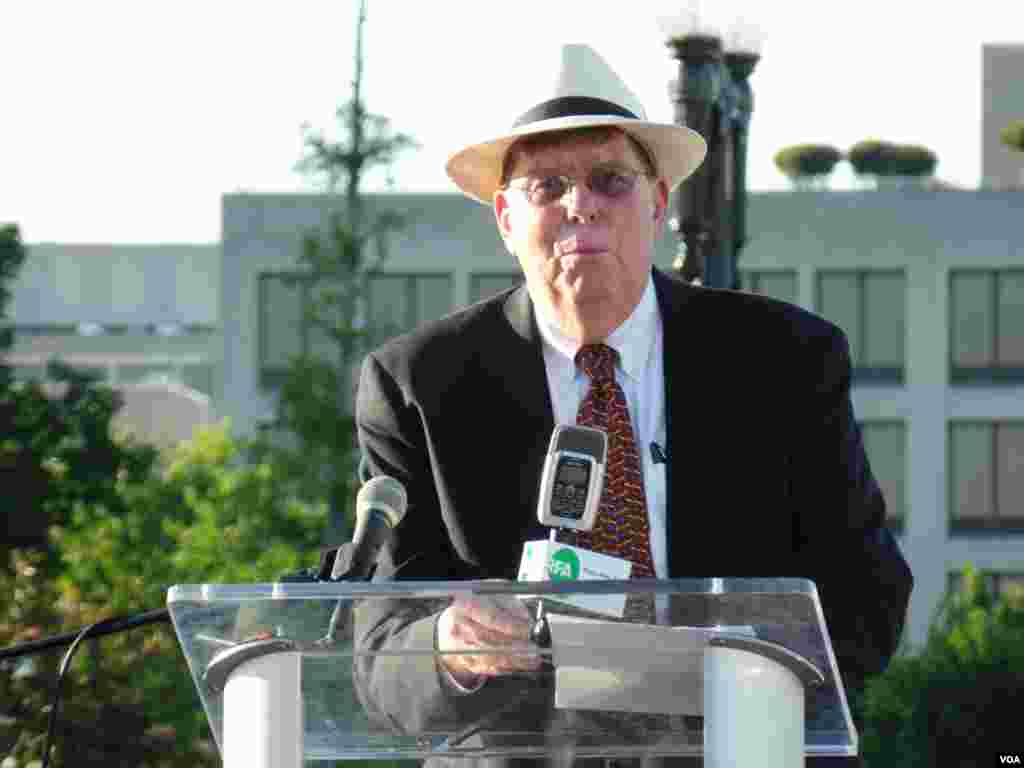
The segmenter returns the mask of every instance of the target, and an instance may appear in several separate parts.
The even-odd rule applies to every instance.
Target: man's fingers
[[[541,665],[541,659],[536,656],[513,654],[458,654],[447,658],[447,665],[451,668],[462,669],[475,675],[493,676],[519,672],[527,672],[536,671]]]
[[[455,614],[461,620],[470,620],[479,625],[490,627],[495,631],[510,637],[528,638],[531,624],[531,619],[528,611],[519,601],[508,599],[500,599],[488,596],[474,596],[467,598],[457,598],[451,606]]]
[[[490,676],[520,672],[535,671],[541,667],[543,659],[529,640],[532,621],[529,611],[519,600],[504,596],[473,595],[456,597],[440,618],[438,630],[438,647],[448,668],[473,674]]]
[[[517,631],[511,634],[496,626],[480,622],[470,617],[462,617],[452,625],[449,637],[448,650],[497,651],[507,651],[513,649],[521,649],[525,650],[529,648],[528,629],[524,631]]]

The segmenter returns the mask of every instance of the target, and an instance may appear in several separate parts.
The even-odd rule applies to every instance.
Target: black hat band
[[[530,123],[556,118],[578,116],[612,115],[634,119],[639,119],[637,115],[615,103],[598,98],[578,96],[563,96],[543,102],[524,113],[512,124],[514,129]]]

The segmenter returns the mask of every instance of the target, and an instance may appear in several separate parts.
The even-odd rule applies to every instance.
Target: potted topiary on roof
[[[1001,132],[1000,137],[1003,143],[1010,148],[1020,151],[1024,151],[1024,119],[1011,121]]]
[[[799,144],[783,148],[774,157],[775,164],[796,188],[810,188],[822,186],[842,158],[842,153],[835,147],[823,144]]]
[[[938,160],[937,155],[926,147],[918,145],[906,145],[874,139],[869,139],[855,144],[847,153],[847,158],[858,177],[873,179],[877,185],[887,185],[895,181],[898,185],[917,184],[933,176]]]

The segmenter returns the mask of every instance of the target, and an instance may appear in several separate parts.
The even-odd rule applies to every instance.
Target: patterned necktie
[[[577,545],[597,552],[627,559],[633,562],[632,577],[651,577],[655,575],[650,547],[650,532],[638,450],[630,420],[625,394],[615,379],[614,370],[617,352],[603,343],[582,346],[576,357],[577,364],[591,380],[591,386],[578,411],[577,424],[602,429],[608,434],[608,452],[604,485],[598,514],[592,532],[577,532]]]

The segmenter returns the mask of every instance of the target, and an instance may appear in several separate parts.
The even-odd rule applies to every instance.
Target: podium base
[[[805,695],[803,682],[793,670],[773,659],[751,650],[741,648],[708,646],[704,656],[704,764],[706,768],[736,768],[742,766],[756,766],[760,768],[804,768]]]

